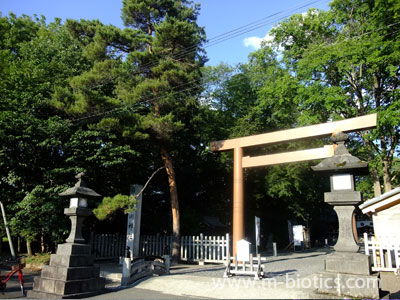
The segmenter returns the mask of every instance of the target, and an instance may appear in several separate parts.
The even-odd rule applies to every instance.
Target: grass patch
[[[37,253],[37,254],[25,258],[25,263],[36,264],[47,264],[45,263],[49,262],[51,253]]]

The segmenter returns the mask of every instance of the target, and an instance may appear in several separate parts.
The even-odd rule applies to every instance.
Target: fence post
[[[189,238],[190,238],[189,236],[185,236],[185,249],[184,253],[186,261],[187,261],[189,257],[188,258],[188,254],[189,248],[188,250],[189,246]]]
[[[155,255],[160,256],[161,241],[159,233],[157,233],[155,239],[155,250],[156,248],[155,252]]]
[[[226,236],[226,244],[224,245],[225,247],[223,248],[225,248],[224,252],[223,256],[224,254],[224,257],[227,257],[229,255],[230,251],[229,248],[230,250],[230,240],[229,233],[227,233]],[[227,258],[230,259],[230,258],[231,257]]]
[[[204,256],[205,252],[204,245],[204,236],[202,232],[200,235],[200,250],[199,265],[204,265]]]
[[[216,241],[217,237],[215,236],[213,237],[212,246],[212,255],[211,259],[213,260],[217,260],[216,254],[217,252],[217,246],[218,248],[217,239]]]
[[[168,255],[164,255],[161,257],[163,257],[165,265],[166,271],[165,269],[165,274],[169,274],[170,272],[170,256]]]
[[[377,258],[376,248],[375,239],[373,238],[371,238],[372,250],[373,258],[374,266],[377,267],[378,267]]]
[[[368,234],[365,232],[364,231],[363,238],[364,236],[364,240],[365,254],[368,255],[369,255],[369,247]]]
[[[195,240],[196,248],[196,257],[194,258],[199,259],[199,249],[200,251],[199,246],[199,236],[196,236]]]
[[[182,260],[184,257],[184,236],[181,236],[180,247],[180,256]]]
[[[382,243],[382,241],[378,240],[379,246],[380,263],[381,265],[379,266],[385,268],[386,264],[385,263],[384,251]]]
[[[188,236],[188,255],[187,260],[189,260],[187,261],[192,260],[192,236]]]
[[[221,247],[223,250],[223,238],[222,236],[222,241],[221,243],[221,238],[219,235],[217,238],[216,256],[216,260],[222,260],[222,256],[219,254],[221,253],[220,251]]]
[[[277,256],[277,243],[275,242],[273,242],[273,256]]]
[[[104,253],[104,234],[101,234],[99,237],[99,246],[100,244],[99,251],[99,257],[102,257]]]

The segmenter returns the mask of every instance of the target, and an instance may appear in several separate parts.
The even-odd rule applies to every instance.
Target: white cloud
[[[254,50],[258,50],[261,46],[261,43],[265,41],[272,41],[273,39],[273,38],[268,32],[263,38],[255,36],[246,38],[243,41],[245,47],[250,47],[256,49]]]
[[[247,47],[254,48],[252,49],[258,50],[261,46],[262,42],[266,41],[270,43],[273,39],[273,37],[268,33],[263,37],[259,37],[255,36],[246,38],[243,41],[244,46]],[[303,20],[311,16],[320,14],[318,10],[313,10],[301,13]],[[280,45],[279,50],[283,50],[281,46]],[[302,26],[302,24],[299,25]]]
[[[245,38],[243,41],[245,47],[250,47],[256,49],[256,50],[260,48],[262,40],[262,38],[254,36],[253,37]]]

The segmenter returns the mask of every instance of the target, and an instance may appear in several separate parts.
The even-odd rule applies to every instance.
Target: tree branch
[[[139,197],[144,191],[151,180],[160,170],[165,169],[165,166],[163,166],[159,168],[155,171],[154,171],[147,181],[144,186],[140,191],[139,193],[135,195],[135,198]]]

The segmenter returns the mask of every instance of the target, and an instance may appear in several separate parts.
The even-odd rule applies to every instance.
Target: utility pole
[[[3,219],[4,223],[8,240],[10,248],[12,258],[15,259],[16,259],[16,256],[12,241],[10,233],[7,222],[6,217],[5,211],[4,208],[3,204],[0,200],[1,213],[2,211]]]

